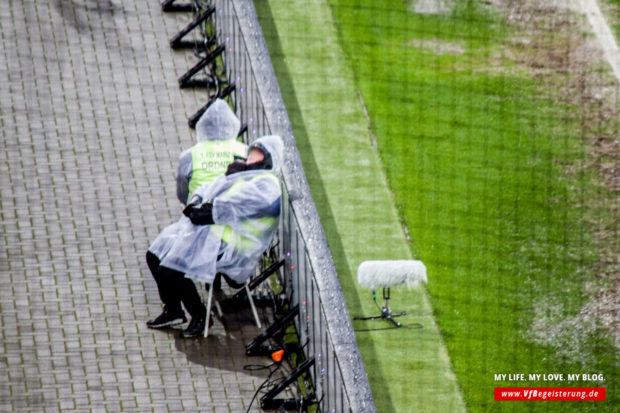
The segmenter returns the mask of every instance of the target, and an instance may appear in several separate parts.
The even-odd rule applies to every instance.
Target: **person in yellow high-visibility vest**
[[[236,139],[240,126],[240,122],[226,102],[217,98],[209,107],[201,117],[196,126],[197,142],[194,146],[182,153],[179,158],[177,173],[177,197],[182,204],[187,204],[193,192],[202,185],[213,182],[216,178],[225,173],[228,165],[236,159],[244,159],[246,152],[246,145]]]
[[[162,314],[146,323],[149,328],[165,328],[187,321],[181,303],[193,318],[180,337],[187,338],[200,336],[205,329],[206,311],[193,282],[213,283],[217,273],[226,274],[227,278],[237,284],[244,284],[252,274],[262,253],[267,249],[278,226],[280,214],[282,189],[278,174],[283,163],[284,147],[280,136],[265,136],[252,143],[249,148],[247,160],[232,162],[225,173],[210,184],[204,184],[194,192],[179,221],[165,228],[149,247],[146,259],[157,285],[164,308]]]

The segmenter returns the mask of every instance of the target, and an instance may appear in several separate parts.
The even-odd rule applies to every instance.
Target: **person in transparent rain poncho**
[[[181,219],[163,230],[148,249],[147,262],[156,282],[164,308],[161,315],[146,324],[151,328],[164,328],[183,323],[186,319],[181,302],[191,317],[191,322],[181,334],[182,338],[201,336],[205,328],[206,310],[195,287],[194,281],[212,284],[217,273],[222,273],[235,283],[243,285],[252,274],[260,256],[268,247],[277,228],[280,213],[281,189],[278,173],[283,161],[283,144],[280,136],[266,136],[257,140],[249,147],[247,161],[236,161],[229,165],[225,174],[210,184],[203,185],[196,190],[184,210]]]
[[[236,159],[241,159],[245,158],[247,147],[236,139],[240,128],[240,122],[226,102],[218,97],[208,108],[201,117],[196,126],[197,143],[180,155],[177,170],[177,196],[180,202],[185,205],[194,191],[199,187],[214,180],[225,173],[228,165]]]

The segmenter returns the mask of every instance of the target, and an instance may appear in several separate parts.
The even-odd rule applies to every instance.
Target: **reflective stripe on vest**
[[[241,157],[245,157],[246,153],[245,145],[235,140],[226,140],[224,141],[202,141],[195,145],[191,148],[192,166],[192,177],[188,186],[188,200],[196,189],[205,183],[211,183],[218,177],[226,172],[228,165],[234,161],[235,156]]]
[[[263,217],[263,218],[248,220],[242,222],[242,225],[245,227],[246,231],[255,237],[254,239],[239,234],[239,240],[241,244],[236,246],[237,249],[244,252],[251,251],[255,248],[256,243],[255,239],[257,239],[265,232],[270,231],[277,223],[277,219],[274,217]],[[234,232],[230,226],[224,226],[221,237],[221,240],[229,244],[231,244]],[[262,230],[258,228],[262,226]]]

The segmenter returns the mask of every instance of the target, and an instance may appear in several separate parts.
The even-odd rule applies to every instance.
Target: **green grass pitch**
[[[586,286],[597,282],[593,271],[598,257],[584,216],[595,214],[606,220],[605,212],[587,210],[586,197],[605,198],[591,171],[570,172],[587,159],[578,108],[555,97],[555,91],[518,66],[503,48],[507,38],[520,35],[477,1],[460,2],[448,17],[413,14],[404,0],[378,2],[354,0],[256,1],[255,2],[312,190],[332,250],[351,316],[377,313],[367,291],[357,285],[354,273],[362,260],[419,258],[428,266],[429,290],[394,289],[393,310],[406,310],[405,329],[368,331],[387,326],[378,322],[353,322],[379,412],[442,411],[612,411],[618,402],[618,356],[609,337],[599,329],[579,323],[579,312],[589,301]],[[558,402],[494,402],[494,386],[606,386],[609,401],[594,403]],[[496,373],[603,373],[606,382],[495,382]],[[412,242],[407,242],[400,224],[405,224]]]

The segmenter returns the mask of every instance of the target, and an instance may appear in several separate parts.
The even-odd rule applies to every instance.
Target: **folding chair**
[[[224,274],[220,273],[216,274],[216,278],[224,278],[230,287],[238,291],[233,295],[233,299],[240,298],[241,294],[245,293],[248,299],[254,318],[256,326],[260,329],[262,326],[254,300],[251,291],[257,287],[266,279],[280,268],[284,264],[284,260],[281,260],[271,265],[258,275],[251,277],[243,284],[236,283]],[[215,305],[217,311],[220,317],[222,317],[222,311],[220,305],[213,295],[214,287],[216,283],[216,279],[209,287],[209,290],[207,298],[207,313],[204,334],[204,338],[208,337],[212,305]]]

